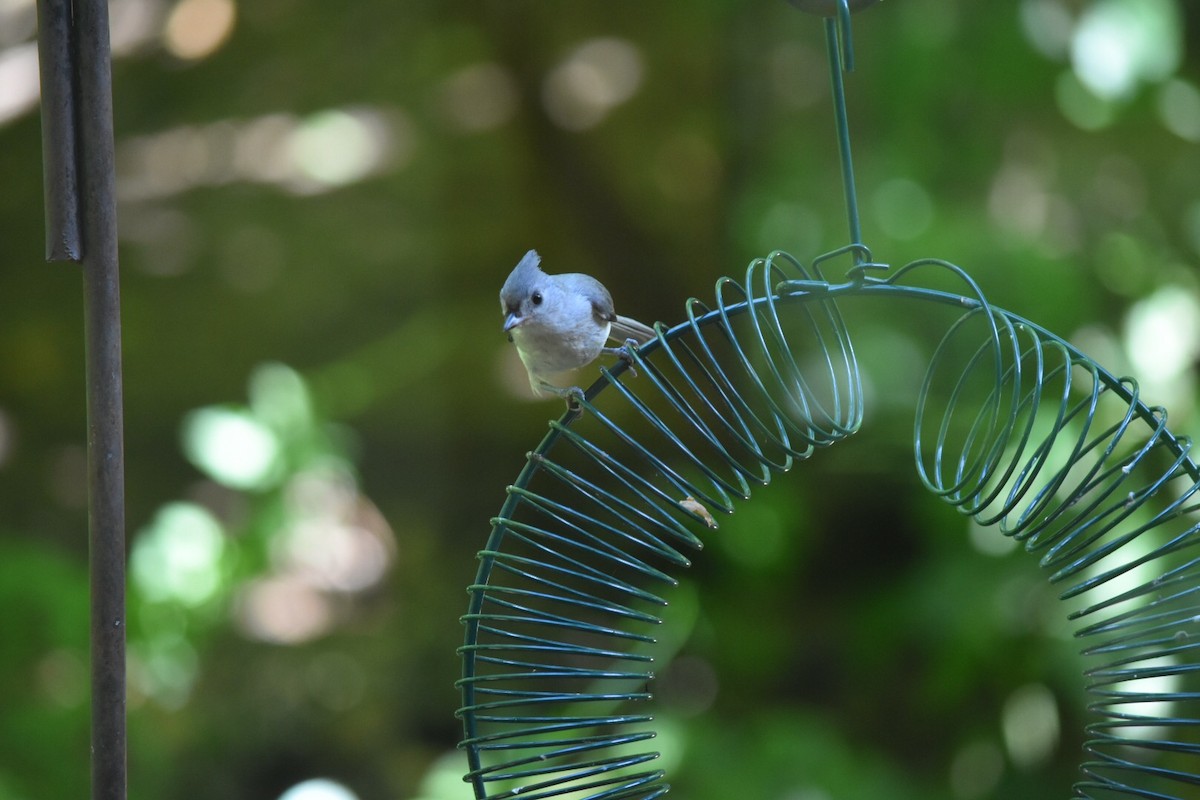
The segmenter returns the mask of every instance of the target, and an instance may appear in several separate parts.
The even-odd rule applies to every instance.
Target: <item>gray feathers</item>
[[[586,365],[600,355],[610,337],[623,345],[629,338],[642,345],[655,337],[654,331],[637,321],[615,314],[611,294],[597,279],[579,272],[548,276],[540,267],[540,258],[535,250],[529,250],[507,278],[500,292],[501,311],[504,316],[504,330],[516,346],[536,395],[548,390],[559,395],[562,391],[549,382],[551,377]]]
[[[636,320],[618,315],[614,315],[609,336],[613,339],[622,343],[629,339],[635,340],[639,345],[647,343],[657,337],[654,330]]]

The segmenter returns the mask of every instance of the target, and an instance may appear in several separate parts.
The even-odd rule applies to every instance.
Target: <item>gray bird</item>
[[[610,293],[599,281],[588,275],[577,273],[548,275],[540,267],[540,258],[536,251],[529,250],[507,278],[500,292],[501,309],[505,316],[503,329],[515,345],[526,369],[535,395],[567,397],[575,390],[560,387],[551,382],[552,377],[588,365],[603,352],[628,357],[621,349],[604,346],[609,338],[624,344],[630,340],[641,345],[655,338],[653,330],[639,322],[615,314]]]

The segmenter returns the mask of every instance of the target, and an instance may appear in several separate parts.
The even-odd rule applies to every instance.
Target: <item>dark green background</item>
[[[847,241],[820,22],[779,2],[589,3],[256,0],[240,4],[230,40],[204,60],[183,62],[151,38],[113,64],[121,205],[129,545],[169,502],[195,501],[222,522],[227,545],[218,588],[196,607],[148,597],[135,581],[130,588],[131,699],[129,724],[131,797],[275,798],[296,782],[324,775],[366,798],[466,798],[465,760],[455,753],[459,622],[489,519],[558,404],[528,401],[500,323],[497,288],[525,249],[539,248],[549,271],[588,271],[608,284],[622,314],[674,324],[689,296],[711,299],[714,281],[778,247],[806,261]],[[1069,627],[1033,557],[988,554],[970,544],[967,521],[923,491],[911,464],[911,397],[929,353],[911,304],[875,304],[852,313],[869,376],[867,423],[859,436],[780,477],[720,526],[679,597],[690,636],[664,679],[661,718],[672,781],[684,798],[1063,798],[1077,773],[1086,703]],[[1194,299],[1200,234],[1200,147],[1163,126],[1160,102],[1171,79],[1200,83],[1200,36],[1193,4],[1175,2],[1172,40],[1185,54],[1178,68],[1099,108],[1108,123],[1085,131],[1064,116],[1058,99],[1075,84],[1067,55],[1034,48],[1021,20],[1048,6],[1079,19],[1088,2],[979,3],[890,0],[854,18],[858,68],[847,84],[865,239],[877,259],[895,264],[931,255],[963,265],[993,301],[1087,345],[1116,374],[1133,370],[1122,348],[1130,309],[1169,286]],[[33,110],[0,126],[0,631],[0,798],[83,797],[87,790],[87,614],[81,282],[76,265],[43,264],[39,121]],[[363,590],[324,593],[336,618],[323,635],[290,645],[258,641],[235,623],[249,586],[276,573],[290,478],[330,462],[384,521],[392,559],[382,580]],[[360,181],[314,193],[232,175],[138,195],[138,146],[170,132],[238,130],[271,113],[311,122],[332,108],[382,115],[393,159]],[[186,458],[180,434],[188,413],[212,405],[247,414],[252,374],[275,361],[304,377],[315,413],[277,431],[286,451],[275,481],[252,491],[220,484]],[[620,39],[641,59],[638,89],[591,129],[564,130],[544,111],[544,80],[581,44],[598,36]],[[1005,747],[1005,709],[1028,696],[1053,696],[1061,732],[1046,759],[1022,764]],[[506,77],[512,105],[495,126],[469,131],[456,119],[455,80],[480,63]],[[1166,387],[1176,434],[1195,430],[1191,371]]]

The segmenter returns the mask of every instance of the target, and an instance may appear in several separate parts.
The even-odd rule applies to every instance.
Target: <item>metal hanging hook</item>
[[[829,21],[836,17],[842,54],[841,67],[844,72],[851,72],[854,68],[854,60],[851,33],[850,14],[865,9],[881,0],[787,0],[790,4],[804,12],[824,17]]]
[[[879,1],[877,0],[787,0],[791,5],[803,11],[824,17],[834,109],[851,247],[856,268],[864,265],[861,226],[854,180],[848,119],[842,73],[854,71],[854,61],[850,15]],[[856,274],[860,279],[863,273],[859,270]]]

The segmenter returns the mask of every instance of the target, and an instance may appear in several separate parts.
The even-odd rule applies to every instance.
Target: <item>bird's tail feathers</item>
[[[611,324],[609,338],[622,343],[629,339],[634,339],[639,345],[644,344],[656,338],[656,334],[653,329],[633,319],[617,315]]]

